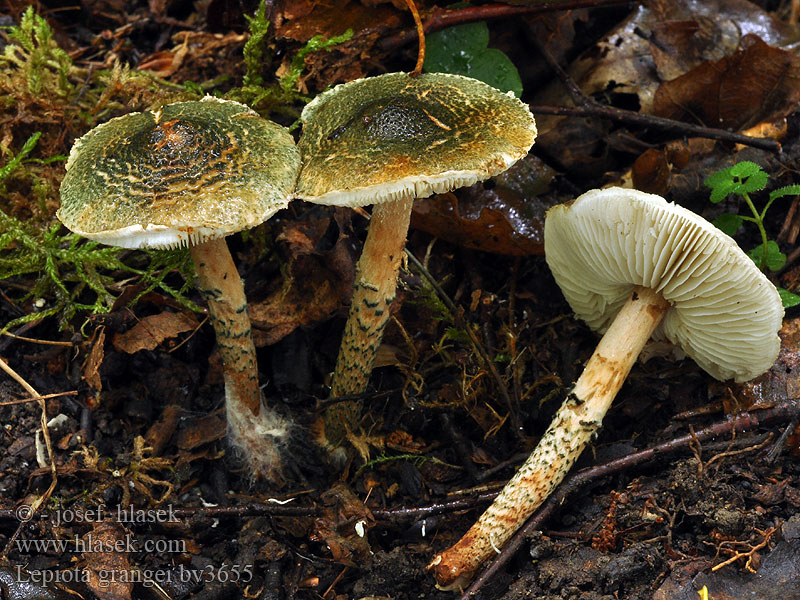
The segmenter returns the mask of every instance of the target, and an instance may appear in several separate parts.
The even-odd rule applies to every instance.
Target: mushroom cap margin
[[[575,314],[593,329],[604,333],[636,285],[647,286],[661,293],[671,306],[652,336],[654,340],[667,340],[682,350],[711,375],[720,380],[747,381],[769,369],[776,359],[780,346],[778,334],[784,314],[782,303],[775,287],[731,238],[695,213],[655,195],[622,188],[590,190],[571,203],[550,208],[545,223],[545,257],[554,277]]]

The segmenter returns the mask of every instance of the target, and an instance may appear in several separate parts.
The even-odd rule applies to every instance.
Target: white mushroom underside
[[[777,333],[783,319],[783,309],[777,291],[731,238],[697,215],[658,196],[635,191],[614,188],[589,191],[568,207],[557,207],[548,214],[545,232],[545,248],[547,261],[574,313],[596,331],[605,331],[636,285],[646,286],[660,293],[672,306],[653,335],[654,340],[668,340],[683,350],[711,375],[718,379],[748,380],[767,370],[776,359],[780,344]]]
[[[144,226],[138,224],[113,230],[96,232],[87,232],[72,230],[79,235],[104,244],[132,249],[172,249],[188,246],[190,242],[194,245],[227,236],[230,232],[200,227],[188,227],[184,229],[151,224]]]
[[[491,166],[479,171],[450,171],[437,175],[411,176],[379,185],[350,189],[339,189],[314,197],[299,193],[298,197],[310,202],[328,205],[354,207],[408,198],[422,198],[471,185],[504,171],[514,164],[520,158],[507,155],[496,157]]]

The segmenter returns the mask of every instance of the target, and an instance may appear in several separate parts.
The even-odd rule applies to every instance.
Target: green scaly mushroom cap
[[[411,77],[405,73],[392,73],[339,85],[320,95],[306,106],[301,116],[304,126],[299,145],[303,164],[299,178],[296,196],[312,202],[348,206],[357,206],[408,197],[424,197],[472,184],[502,172],[527,153],[536,138],[535,122],[527,106],[513,96],[474,79],[458,75],[435,73]]]
[[[66,165],[67,172],[60,189],[61,201],[58,217],[72,232],[105,243],[129,248],[148,247],[158,248],[175,247],[222,237],[258,225],[289,203],[299,167],[299,153],[287,129],[261,117],[246,106],[236,102],[207,97],[202,100],[167,105],[158,110],[124,115],[100,125],[75,142]]]

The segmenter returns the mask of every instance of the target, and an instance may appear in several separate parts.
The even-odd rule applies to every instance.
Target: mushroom
[[[279,452],[288,435],[289,423],[262,403],[258,381],[256,357],[243,285],[223,237],[256,226],[289,203],[299,167],[299,153],[289,132],[239,103],[207,97],[200,101],[173,103],[152,112],[131,113],[101,124],[75,142],[66,164],[67,171],[60,188],[61,204],[57,217],[73,232],[106,244],[130,248],[174,248],[189,245],[200,289],[208,303],[224,368],[226,409],[229,442],[242,453],[255,477],[279,479],[281,468]]]
[[[768,370],[778,356],[783,307],[777,291],[735,241],[692,212],[656,196],[629,189],[613,188],[589,191],[571,203],[550,208],[545,221],[545,255],[555,279],[574,312],[592,328],[605,333],[587,364],[534,451],[490,506],[458,543],[435,557],[429,565],[442,588],[459,588],[533,513],[561,481],[601,425],[602,419],[648,339],[670,341],[716,379],[746,381]]]
[[[318,96],[302,112],[303,132],[298,145],[303,159],[295,196],[316,203],[353,207],[374,204],[368,234],[358,263],[354,291],[330,391],[333,397],[358,395],[365,391],[396,290],[396,281],[408,229],[413,200],[473,184],[503,172],[528,152],[536,136],[535,121],[527,106],[514,97],[479,81],[462,76],[436,73],[413,76],[400,72],[343,83]],[[361,402],[345,401],[329,406],[317,437],[322,445],[335,450],[350,431],[354,431],[360,418]]]

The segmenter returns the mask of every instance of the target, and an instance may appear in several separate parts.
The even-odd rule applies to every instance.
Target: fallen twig
[[[476,578],[458,600],[468,600],[479,592],[482,587],[512,558],[525,540],[542,527],[542,525],[565,500],[569,496],[588,483],[602,478],[651,461],[656,458],[687,450],[694,440],[704,441],[727,434],[745,431],[766,425],[788,421],[800,414],[800,403],[793,401],[755,413],[741,413],[693,433],[686,434],[650,448],[621,457],[602,464],[580,470],[570,477],[546,500],[542,506],[506,544],[497,556]]]

